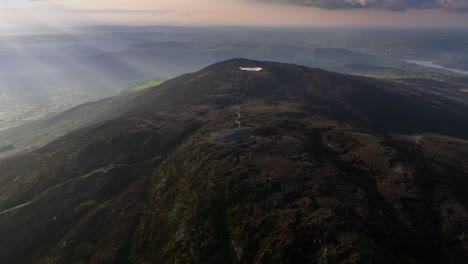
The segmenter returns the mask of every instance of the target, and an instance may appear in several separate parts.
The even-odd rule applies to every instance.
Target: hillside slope
[[[132,98],[115,118],[70,133],[31,153],[0,161],[0,263],[327,263],[463,263],[468,254],[468,241],[466,235],[468,192],[468,162],[464,158],[468,152],[468,105],[401,83],[338,74],[296,65],[235,59],[213,65],[195,73],[181,76]],[[261,72],[240,71],[239,67],[263,67]],[[412,134],[430,133],[413,140]]]

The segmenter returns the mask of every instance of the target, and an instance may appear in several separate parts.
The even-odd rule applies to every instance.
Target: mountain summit
[[[428,92],[410,84],[341,74],[289,64],[235,59],[211,65],[198,72],[184,75],[127,98],[112,115],[103,116],[33,152],[0,161],[0,263],[188,263],[463,263],[468,254],[468,242],[466,232],[468,195],[466,188],[468,181],[468,106],[452,96],[450,91]]]

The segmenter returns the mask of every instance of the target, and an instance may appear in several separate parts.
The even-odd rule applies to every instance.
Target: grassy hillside
[[[167,78],[158,78],[142,83],[136,85],[131,87],[129,90],[129,91],[134,92],[136,92],[151,88],[158,86],[168,80]]]

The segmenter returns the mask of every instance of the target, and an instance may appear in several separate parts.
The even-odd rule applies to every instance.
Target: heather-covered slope
[[[463,157],[468,153],[468,107],[462,103],[404,84],[338,74],[294,65],[236,59],[213,65],[199,72],[178,77],[135,97],[114,119],[75,131],[34,152],[0,162],[0,254],[2,263],[316,263],[462,263],[467,256],[468,243],[466,239],[468,163]],[[245,72],[238,69],[244,67],[264,67],[262,72]],[[411,135],[424,132],[433,134]]]

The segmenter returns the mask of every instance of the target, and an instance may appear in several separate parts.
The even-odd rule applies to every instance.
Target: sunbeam
[[[52,0],[0,0],[0,264],[65,263],[207,263],[466,263],[468,239],[465,226],[468,209],[468,0]]]

